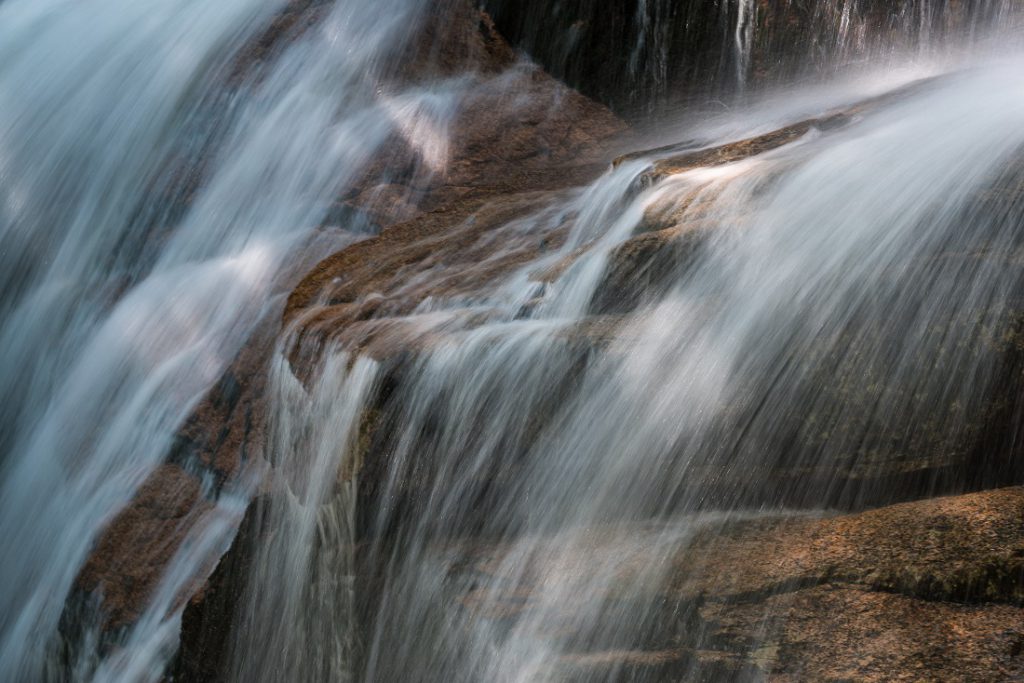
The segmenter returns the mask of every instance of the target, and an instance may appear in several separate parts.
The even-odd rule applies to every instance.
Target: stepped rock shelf
[[[115,658],[199,524],[224,500],[238,500],[231,524],[238,533],[168,599],[168,616],[181,640],[161,677],[180,683],[237,680],[252,598],[269,552],[290,532],[273,521],[305,514],[312,568],[297,580],[315,603],[335,594],[347,631],[320,635],[348,659],[341,668],[355,680],[431,680],[456,670],[468,681],[511,674],[487,669],[478,653],[525,641],[544,651],[523,680],[592,681],[1024,681],[1024,462],[1020,457],[1024,382],[1024,229],[936,238],[851,286],[842,321],[816,319],[816,291],[792,314],[790,339],[770,328],[717,365],[688,375],[696,401],[711,396],[683,437],[655,434],[654,426],[677,419],[671,399],[630,406],[644,419],[623,422],[669,462],[636,496],[629,474],[583,483],[543,458],[589,442],[558,437],[574,409],[599,392],[602,372],[627,385],[637,348],[656,356],[678,340],[651,334],[667,320],[693,333],[686,341],[716,360],[735,294],[719,280],[692,286],[779,207],[759,202],[810,166],[821,150],[842,148],[964,77],[962,73],[917,79],[749,125],[749,129],[648,148],[652,135],[613,83],[627,68],[617,57],[597,65],[572,54],[602,37],[621,36],[639,19],[617,2],[603,24],[587,2],[574,4],[580,44],[546,44],[522,23],[544,8],[452,1],[430,8],[416,34],[387,53],[378,94],[455,82],[465,89],[445,130],[432,131],[420,109],[393,133],[331,205],[311,237],[293,248],[246,343],[177,431],[171,449],[124,508],[104,523],[63,607],[57,658],[69,669],[90,658]],[[283,423],[275,395],[298,395],[315,407],[327,371],[355,378],[369,367],[348,427],[338,423],[337,459],[319,481],[310,474],[318,425]],[[751,43],[747,67],[752,86],[791,75],[797,51],[780,49],[786,30],[803,37],[835,17],[799,3],[742,3],[773,39]],[[220,76],[225,93],[235,94],[326,16],[331,2],[291,0]],[[1024,156],[1010,151],[954,208],[962,224],[1024,225]],[[717,61],[721,17],[704,18],[698,42],[666,34],[665,54],[734,71],[741,56]],[[209,168],[186,155],[167,164],[179,193],[165,213],[185,216]],[[558,506],[546,466],[577,488],[581,507],[611,490],[627,502],[579,516]],[[969,284],[957,310],[940,316],[926,287],[905,296],[908,282],[936,283],[953,273]],[[428,381],[437,367],[479,372],[481,392],[460,394],[462,374],[434,392]],[[408,651],[383,653],[409,626],[392,615],[408,611],[428,633]],[[656,100],[690,76],[649,72],[636,86]],[[521,420],[489,441],[487,427],[502,399],[519,405]],[[877,2],[865,2],[855,27],[864,32],[888,14]],[[309,461],[287,461],[278,445],[289,438],[310,452]],[[426,605],[402,603],[406,591],[426,583],[435,591]],[[562,515],[556,523],[530,516],[531,495]],[[785,280],[788,243],[762,274]],[[944,31],[965,22],[967,3],[952,3]],[[941,207],[921,209],[923,227],[946,219]],[[745,366],[762,351],[777,367]],[[537,380],[520,397],[517,372]],[[505,662],[533,662],[512,646]],[[899,30],[889,23],[863,47]],[[921,382],[892,370],[921,369]],[[633,60],[653,64],[649,45]],[[452,424],[455,405],[470,423]]]

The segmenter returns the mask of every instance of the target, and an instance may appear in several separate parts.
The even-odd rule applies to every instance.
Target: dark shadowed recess
[[[736,96],[752,89],[824,76],[861,63],[869,56],[891,49],[941,46],[942,37],[999,23],[998,3],[986,0],[481,0],[482,7],[493,16],[496,26],[514,47],[526,53],[556,77],[631,119],[679,106],[727,106]]]

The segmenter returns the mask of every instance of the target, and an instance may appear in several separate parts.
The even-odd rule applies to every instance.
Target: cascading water
[[[602,657],[648,640],[695,647],[705,639],[694,607],[664,597],[693,541],[742,520],[809,515],[891,499],[872,478],[889,452],[929,453],[924,489],[937,488],[984,440],[977,427],[1003,378],[1003,359],[974,342],[1015,338],[1011,322],[1020,296],[1021,152],[1024,147],[1024,58],[1012,55],[933,70],[880,77],[877,71],[830,86],[787,92],[710,123],[662,126],[658,142],[696,141],[623,157],[604,176],[501,227],[490,240],[544,241],[569,224],[562,242],[472,296],[425,299],[411,312],[388,316],[409,348],[395,369],[341,343],[303,347],[302,327],[321,312],[300,314],[278,342],[269,371],[267,452],[225,488],[203,471],[203,500],[183,523],[189,528],[138,618],[112,641],[82,616],[80,640],[59,653],[58,627],[68,594],[97,536],[165,458],[181,425],[262,320],[279,314],[300,251],[325,255],[358,237],[321,230],[333,203],[396,136],[419,154],[414,178],[443,175],[450,151],[448,126],[473,78],[417,83],[402,72],[402,46],[423,22],[424,5],[413,0],[311,2],[320,14],[248,72],[238,64],[286,4],[162,2],[148,8],[102,0],[77,4],[8,0],[0,5],[0,292],[3,405],[0,409],[0,679],[161,680],[175,654],[184,598],[210,572],[245,514],[237,550],[246,554],[216,675],[223,680],[661,680],[651,670],[600,666]],[[1011,45],[988,30],[1012,15],[1013,3],[992,1],[956,8],[913,2],[888,28],[925,54],[959,36]],[[878,54],[865,28],[873,3],[822,2],[812,14],[831,64]],[[723,3],[726,63],[741,86],[750,79],[761,35],[762,2]],[[653,67],[669,88],[671,10],[646,0],[638,4],[630,69]],[[662,250],[627,281],[615,279],[623,260],[653,244]],[[677,678],[739,678],[688,660],[672,673]],[[442,258],[422,279],[446,277]]]
[[[756,89],[787,84],[795,80],[820,80],[857,70],[899,65],[909,53],[933,57],[991,34],[993,29],[1011,29],[1020,5],[1013,0],[903,0],[895,5],[884,0],[828,0],[771,2],[764,0],[617,0],[611,3],[594,0],[565,0],[559,3],[542,0],[487,0],[483,4],[517,43],[572,85],[613,104],[616,110],[638,118],[681,102],[689,106],[732,105],[735,98]],[[618,52],[612,47],[624,44],[629,48]]]
[[[738,0],[737,5],[737,14],[735,34],[736,65],[737,71],[737,82],[742,89],[749,77],[750,62],[753,45],[754,26],[756,6],[752,0]]]
[[[310,239],[338,194],[401,124],[380,94],[389,53],[417,21],[417,2],[339,2],[314,29],[294,38],[262,73],[238,73],[239,52],[255,40],[285,3],[243,0],[224,3],[24,2],[13,0],[0,4],[0,230],[2,248],[2,447],[0,645],[0,679],[35,680],[42,676],[65,598],[95,536],[167,454],[175,431],[236,352],[282,285],[274,281],[295,249]],[[180,591],[222,546],[234,525],[210,520],[196,526],[218,539],[197,539],[182,548],[181,576],[170,575],[151,616],[143,617],[131,639],[140,643],[177,636],[164,622]],[[117,679],[144,676],[130,667],[164,665],[158,661],[120,665],[106,674]],[[229,496],[204,518],[236,514]],[[402,97],[442,97],[441,92],[412,92]]]
[[[956,443],[970,405],[996,381],[992,356],[972,357],[970,341],[982,327],[994,328],[1019,287],[1019,272],[985,256],[1020,244],[1020,202],[1008,213],[985,211],[976,201],[1023,145],[1020,59],[937,82],[837,131],[811,131],[770,153],[718,167],[684,169],[635,196],[636,180],[647,164],[625,165],[576,200],[581,238],[591,249],[551,286],[529,320],[516,319],[523,302],[533,295],[523,273],[504,298],[479,302],[483,308],[501,307],[506,316],[481,328],[456,335],[420,361],[393,419],[400,431],[390,448],[390,480],[382,501],[400,499],[409,479],[431,482],[413,514],[383,505],[372,520],[375,560],[387,583],[374,609],[365,676],[373,680],[455,680],[561,680],[570,674],[559,668],[589,650],[621,647],[664,622],[657,587],[694,530],[746,512],[750,491],[776,462],[801,471],[870,467],[872,451],[945,406],[961,406],[960,419],[934,428],[936,445]],[[587,320],[608,254],[641,226],[645,210],[686,197],[677,222],[716,225],[669,288],[621,322],[607,352],[591,359],[574,347],[572,327]],[[868,382],[887,377],[892,396],[880,396],[859,432],[845,433],[860,407],[837,399],[820,385],[823,364],[834,382]],[[785,441],[793,415],[817,417],[824,441],[803,452]],[[444,539],[477,538],[488,573],[459,574],[460,549],[447,547]],[[704,473],[710,468],[737,482],[717,489]],[[805,504],[835,496],[826,487],[806,492]],[[553,261],[571,254],[581,242],[572,238]],[[942,357],[942,375],[926,371]]]
[[[279,462],[283,480],[280,495],[262,523],[275,530],[275,540],[260,550],[242,602],[240,637],[232,647],[229,672],[232,680],[352,680],[355,642],[354,573],[352,546],[356,541],[354,472],[359,464],[348,460],[357,452],[361,412],[376,376],[375,364],[367,359],[353,360],[341,352],[329,360],[309,394],[281,358],[270,377],[274,404],[281,408],[271,436],[271,451]],[[336,480],[340,471],[348,474],[340,486]],[[312,576],[311,583],[291,579]]]

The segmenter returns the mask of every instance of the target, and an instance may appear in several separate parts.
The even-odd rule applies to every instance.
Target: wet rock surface
[[[808,504],[808,490],[827,491],[827,504],[848,509],[890,505],[861,514],[830,517],[775,517],[713,524],[668,559],[646,557],[642,545],[628,561],[640,565],[662,562],[665,579],[653,594],[634,598],[659,605],[655,625],[634,640],[565,654],[556,675],[563,680],[728,680],[766,677],[783,680],[998,680],[1024,676],[1024,537],[1024,492],[1010,488],[892,506],[896,500],[985,487],[1017,480],[1017,436],[997,431],[1018,409],[1021,338],[1016,323],[979,337],[979,353],[999,353],[1006,383],[994,404],[977,409],[964,445],[950,446],[941,429],[895,441],[891,424],[876,433],[844,414],[854,445],[866,433],[888,449],[850,451],[823,471],[803,467],[822,440],[816,417],[828,418],[828,402],[815,413],[794,410],[788,442],[769,445],[785,458],[765,459],[763,477],[743,491],[724,457],[695,464],[690,487],[706,491],[707,506]],[[428,26],[429,39],[410,47],[413,67],[395,78],[457,74],[472,65],[481,81],[459,111],[444,172],[423,173],[407,141],[397,138],[360,183],[338,199],[325,231],[357,214],[380,234],[351,244],[308,269],[298,269],[281,291],[290,291],[182,429],[175,447],[129,507],[111,522],[76,584],[76,595],[101,596],[105,630],[123,629],[134,621],[195,516],[208,508],[247,466],[262,462],[266,363],[282,328],[295,334],[291,358],[297,376],[308,379],[324,349],[334,346],[374,358],[384,365],[382,388],[366,412],[359,478],[361,506],[377,502],[391,449],[389,415],[410,366],[448,338],[445,326],[420,317],[433,299],[468,303],[452,320],[451,331],[471,329],[489,318],[473,304],[510,273],[563,246],[575,216],[523,228],[518,222],[604,171],[629,134],[621,120],[534,66],[520,64],[489,18],[466,4],[457,23]],[[727,229],[701,210],[715,196],[693,191],[649,208],[635,234],[614,248],[585,320],[561,334],[577,355],[577,370],[626,333],[652,298],[667,289],[716,231]],[[228,650],[236,602],[261,535],[254,503],[235,542],[206,582],[188,595],[174,680],[219,680]],[[852,108],[714,149],[662,149],[644,179],[650,185],[698,167],[720,166],[772,152],[810,133],[840,128],[861,111]],[[266,59],[282,38],[300,33],[323,3],[295,2],[244,59]],[[469,593],[458,597],[465,610],[500,607],[510,620],[529,605],[530,585],[506,600]],[[835,402],[848,401],[852,390],[872,407],[886,387],[857,380],[863,365],[847,367],[850,384],[836,387]],[[585,247],[557,266],[532,276],[537,283],[552,283],[585,252]],[[408,514],[436,481],[411,479],[406,490]],[[489,569],[471,540],[460,563],[486,575]],[[1018,190],[997,185],[986,201],[1013,203]],[[363,589],[372,593],[378,567],[363,567]],[[750,416],[730,414],[722,432],[742,427]],[[887,405],[911,405],[916,397],[892,395]],[[835,357],[822,351],[821,368],[835,368]],[[933,416],[935,422],[964,419],[960,413]],[[963,479],[964,466],[975,467],[977,478]],[[618,165],[652,154],[619,157]],[[423,46],[448,45],[436,54]]]
[[[595,532],[593,542],[579,548],[572,562],[559,555],[560,564],[581,570],[580,581],[614,557],[624,592],[620,599],[643,604],[654,625],[633,643],[608,643],[594,651],[568,652],[560,658],[559,673],[569,680],[730,680],[767,677],[773,680],[1016,680],[1024,671],[1024,489],[1010,488],[886,507],[859,514],[830,517],[773,517],[768,514],[731,521],[699,520],[696,535],[668,553],[657,531],[647,528]],[[468,591],[460,600],[479,619],[513,619],[527,612],[542,590],[527,580],[506,594]],[[483,544],[478,549],[469,544],[452,566],[458,575],[486,574],[501,563],[505,548]],[[557,632],[559,623],[575,624],[573,610],[586,610],[586,605],[565,604],[551,619],[552,637],[572,638]],[[660,580],[636,593],[637,577],[653,571]],[[554,568],[541,565],[524,570],[523,576],[550,576]]]
[[[418,164],[407,144],[397,137],[354,187],[337,201],[344,217],[367,216],[381,234],[353,245],[313,267],[307,256],[331,242],[329,233],[300,248],[275,289],[292,295],[269,308],[243,350],[182,427],[163,467],[156,470],[134,499],[98,539],[68,601],[63,631],[76,632],[79,606],[87,602],[100,614],[98,626],[105,638],[124,632],[137,618],[194,521],[245,473],[264,466],[264,394],[268,361],[284,322],[286,328],[302,311],[304,332],[318,348],[340,332],[356,348],[378,345],[377,357],[407,353],[408,334],[389,334],[387,320],[349,329],[351,323],[407,313],[427,297],[471,293],[557,244],[566,231],[555,229],[549,237],[521,236],[518,250],[494,230],[566,190],[598,175],[611,159],[610,144],[619,144],[627,127],[607,110],[530,65],[520,64],[486,15],[467,2],[442,3],[431,9],[423,33],[408,43],[407,68],[392,76],[400,80],[427,79],[471,72],[483,82],[461,106],[443,176],[410,172],[396,176],[390,168]],[[257,77],[262,64],[316,23],[328,5],[318,0],[294,0],[237,59],[231,80]],[[429,287],[416,287],[417,279],[445,268],[448,274]],[[183,172],[194,186],[200,182],[201,169]]]
[[[932,2],[865,0],[837,3],[831,2],[754,0],[709,6],[700,0],[650,0],[640,3],[623,0],[567,0],[554,4],[541,0],[485,0],[484,7],[494,16],[498,29],[548,71],[627,117],[640,115],[663,104],[728,102],[738,94],[797,78],[817,78],[853,67],[870,55],[889,55],[894,45],[917,46],[970,25],[973,17],[978,26],[1001,20],[995,6],[987,13],[975,2]],[[745,14],[741,30],[737,30],[741,6]]]
[[[546,250],[558,248],[557,235],[547,242],[544,235],[532,235],[517,256],[515,245],[500,241],[494,230],[536,210],[538,206],[559,196],[557,192],[577,185],[601,173],[607,162],[606,146],[626,130],[610,113],[528,66],[510,75],[511,81],[492,84],[493,92],[476,94],[457,123],[453,159],[440,184],[429,192],[421,215],[385,228],[379,236],[360,242],[318,264],[291,294],[285,314],[287,322],[318,304],[337,305],[374,294],[393,299],[395,290],[409,291],[408,308],[428,297],[471,292]],[[448,268],[453,280],[435,289],[413,286],[421,276],[439,268]],[[457,265],[484,264],[479,272],[457,273]],[[513,252],[495,259],[498,250]]]
[[[552,641],[565,644],[548,674],[559,680],[863,680],[1010,681],[1024,675],[1024,489],[1009,488],[890,506],[858,514],[835,516],[763,512],[726,520],[699,516],[686,523],[695,533],[673,540],[663,532],[681,522],[595,529],[583,543],[574,542],[568,556],[557,536],[532,555],[534,564],[521,567],[517,584],[482,581],[502,566],[513,547],[468,538],[436,547],[437,558],[447,569],[449,619],[466,628],[509,628],[546,598],[540,582],[589,581],[589,574],[613,567],[621,587],[613,592],[616,601],[646,615],[633,632],[606,641],[592,634],[591,605],[568,600],[546,608],[544,624]],[[193,598],[185,612],[176,680],[218,680],[217,664],[233,619],[230,607],[258,537],[257,508],[253,506],[236,541],[205,588]],[[371,567],[363,566],[357,590],[368,596],[376,583]]]
[[[117,516],[101,539],[78,578],[76,590],[85,594],[98,593],[102,595],[106,620],[104,629],[116,630],[129,625],[140,616],[140,611],[161,577],[164,569],[178,548],[184,532],[211,507],[212,503],[205,502],[200,479],[174,464],[166,464],[154,472],[138,493],[132,505]]]
[[[240,601],[246,590],[246,579],[252,570],[254,545],[265,541],[269,530],[266,524],[266,509],[271,503],[269,497],[259,497],[250,504],[231,546],[220,560],[208,579],[189,599],[182,616],[181,640],[178,655],[172,663],[168,678],[173,681],[193,681],[209,683],[225,679],[228,671],[234,632],[239,628],[237,614]]]
[[[665,604],[650,638],[564,655],[556,673],[563,680],[672,680],[691,677],[704,680],[769,677],[790,680],[1008,680],[1021,673],[1022,634],[1012,626],[1022,615],[1024,556],[1018,536],[1024,527],[1024,496],[1019,489],[1003,489],[960,497],[935,499],[834,518],[796,517],[730,523],[699,535],[667,563],[665,587],[641,600]],[[411,312],[429,297],[450,299],[477,294],[501,275],[534,260],[547,245],[559,245],[566,228],[538,236],[494,233],[559,190],[509,191],[507,187],[476,189],[388,228],[378,237],[356,243],[316,266],[290,296],[283,318],[301,329],[295,362],[298,370],[329,342],[373,356],[387,365],[385,386],[367,422],[365,464],[360,476],[363,505],[372,507],[389,449],[386,405],[399,394],[403,372],[423,350],[435,347],[446,334],[435,323],[421,328]],[[619,337],[642,300],[636,297],[685,266],[687,255],[714,229],[687,199],[649,211],[638,233],[614,251],[607,273],[607,298],[597,297],[594,317],[567,334],[592,351]],[[958,484],[936,482],[963,471],[964,454],[927,455],[927,444],[917,444],[919,456],[892,452],[820,473],[820,482],[796,463],[765,463],[770,497],[751,491],[747,502],[807,504],[800,489],[836,490],[834,501],[850,508],[885,504],[902,495],[911,498]],[[235,544],[207,587],[189,603],[183,626],[182,672],[207,660],[205,644],[230,629],[230,612],[218,595],[245,574],[246,546]],[[723,479],[723,466],[709,461],[704,479],[697,468],[692,486],[708,490],[709,507],[715,507],[715,482],[732,497],[737,486]],[[501,618],[510,619],[530,605],[520,590],[503,606]],[[766,150],[745,141],[723,153],[730,161]],[[409,487],[409,515],[432,484],[425,480]],[[183,674],[181,680],[216,680],[216,669]],[[372,592],[375,568],[364,567],[364,590]],[[1013,352],[1015,338],[998,335],[997,347]],[[502,259],[491,260],[491,239],[502,240]],[[464,595],[466,610],[478,609],[479,595]],[[463,563],[486,574],[470,555]],[[640,282],[634,297],[626,296],[633,281]],[[641,550],[631,561],[648,564]],[[454,329],[474,325],[462,319]]]
[[[828,506],[854,510],[939,494],[976,490],[1019,481],[1020,468],[1012,463],[1019,446],[1013,426],[1020,369],[1018,317],[1011,309],[980,326],[974,318],[945,321],[932,330],[934,358],[919,359],[944,376],[955,378],[965,352],[973,363],[983,358],[1004,381],[978,403],[963,404],[917,390],[886,377],[884,349],[898,347],[901,330],[885,330],[885,321],[858,320],[856,332],[806,350],[810,372],[787,393],[778,392],[772,400],[790,405],[782,424],[772,424],[772,442],[756,442],[762,454],[745,458],[730,449],[730,435],[756,429],[760,405],[737,405],[724,410],[717,427],[722,448],[711,448],[688,467],[690,474],[680,490],[664,492],[669,499],[700,500],[707,509],[755,505]],[[387,389],[371,410],[377,417],[360,485],[372,492],[385,474],[398,407],[393,397],[402,395],[404,375],[431,350],[458,340],[458,334],[492,320],[488,311],[472,306],[502,276],[562,244],[574,218],[518,233],[508,226],[549,199],[550,191],[521,191],[501,185],[482,188],[385,230],[379,237],[357,243],[320,263],[291,295],[284,319],[300,331],[291,357],[300,374],[315,365],[316,356],[328,343],[368,355],[384,363]],[[650,204],[633,235],[612,249],[590,308],[591,317],[558,334],[579,353],[575,371],[581,371],[617,339],[628,349],[629,330],[643,323],[645,306],[677,283],[708,240],[744,226],[723,223],[713,210],[718,191],[710,185],[689,185]],[[669,148],[620,157],[617,164],[651,156],[650,182],[666,181],[696,168],[717,167],[769,154],[815,130],[822,133],[841,130],[855,118],[928,85],[923,82],[845,109],[723,146],[682,152]],[[1011,172],[980,199],[985,211],[1004,211],[1019,198],[1019,178]],[[552,266],[530,272],[531,281],[551,284],[593,247],[586,244]],[[434,298],[444,301],[466,299],[466,309],[446,308],[444,321],[432,314],[414,314],[418,307]],[[445,484],[410,476],[411,497]],[[931,262],[908,264],[901,277],[927,277]],[[935,258],[970,258],[971,243]],[[758,477],[733,468],[735,461],[757,462]],[[587,174],[585,165],[568,174],[570,180]],[[762,387],[738,394],[764,395]],[[835,457],[818,457],[825,448]],[[492,250],[501,244],[500,258]]]

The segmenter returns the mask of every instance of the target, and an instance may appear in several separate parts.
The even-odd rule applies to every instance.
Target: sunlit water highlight
[[[832,377],[877,373],[918,397],[920,414],[986,396],[999,368],[959,343],[995,326],[1017,290],[1016,274],[985,253],[1014,253],[1020,238],[1019,200],[999,214],[976,201],[1013,164],[1024,140],[1024,60],[1012,56],[953,74],[859,114],[839,130],[815,130],[771,152],[720,167],[690,169],[647,184],[644,175],[655,157],[639,157],[618,166],[558,207],[539,207],[533,227],[541,235],[552,215],[576,217],[564,248],[514,274],[492,295],[456,305],[486,310],[490,323],[451,332],[455,303],[433,301],[419,315],[424,326],[443,321],[447,340],[418,358],[389,424],[394,430],[380,505],[369,511],[365,564],[381,571],[369,623],[356,623],[355,492],[360,421],[379,380],[377,365],[342,348],[328,353],[312,383],[294,378],[283,341],[270,376],[272,491],[284,502],[268,514],[279,535],[256,555],[227,672],[231,680],[557,680],[562,656],[648,627],[655,615],[645,598],[696,529],[748,514],[743,485],[718,491],[710,515],[704,471],[713,467],[750,484],[786,456],[775,443],[794,409],[821,410],[838,425],[855,409],[815,393],[824,356],[846,346]],[[243,476],[199,516],[144,613],[111,655],[87,646],[68,674],[51,652],[65,598],[96,536],[166,455],[176,430],[280,295],[288,258],[324,219],[331,202],[393,133],[405,137],[421,156],[426,172],[442,172],[462,80],[386,93],[378,86],[391,49],[416,22],[418,2],[345,0],[255,75],[234,84],[235,57],[284,3],[150,3],[5,0],[0,6],[0,291],[3,406],[0,410],[0,679],[159,680],[177,645],[181,593],[224,551],[258,483]],[[715,224],[688,262],[636,304],[600,352],[581,352],[572,328],[598,314],[595,298],[618,246],[636,234],[648,209],[678,202],[679,220]],[[693,131],[664,130],[665,143],[688,137],[719,145],[886,91],[860,84],[776,100]],[[500,545],[491,573],[478,579],[476,612],[454,605],[443,548],[473,534]],[[822,469],[915,420],[914,413],[887,424],[892,398],[877,403],[882,434],[829,432],[801,465]],[[183,149],[206,161],[190,201],[154,202],[158,189],[187,194],[170,171]],[[753,39],[745,0],[734,34],[741,81]],[[573,265],[546,287],[531,274],[579,252]],[[932,375],[921,359],[944,354],[956,376]],[[512,617],[492,619],[520,589],[532,596]],[[397,505],[412,477],[421,491],[412,512]],[[960,424],[951,420],[937,441],[955,442]],[[642,550],[645,566],[638,570],[622,558]],[[946,253],[982,258],[935,260]]]
[[[989,395],[998,379],[998,358],[977,352],[973,339],[1000,331],[1019,294],[1020,274],[998,255],[1017,253],[1024,206],[1014,193],[996,209],[982,199],[1008,177],[1016,183],[1024,137],[1024,59],[1011,57],[921,83],[855,112],[845,125],[818,127],[772,151],[721,166],[688,169],[651,183],[639,182],[657,157],[631,159],[581,191],[554,215],[577,215],[574,230],[561,250],[513,275],[497,294],[474,302],[493,322],[452,334],[450,317],[441,316],[446,338],[416,361],[388,420],[387,480],[369,520],[368,566],[380,571],[381,594],[372,601],[362,675],[365,680],[564,680],[566,656],[623,643],[655,627],[664,616],[654,597],[694,532],[758,513],[748,503],[775,486],[776,501],[760,514],[794,514],[778,506],[788,498],[814,509],[840,497],[853,506],[866,492],[845,481],[840,472],[872,467],[871,453],[942,413],[950,419],[931,428],[937,455],[961,441],[972,404]],[[595,319],[598,290],[617,247],[643,229],[645,213],[678,210],[677,225],[705,226],[693,254],[622,319],[606,349],[580,348],[576,325]],[[830,393],[835,383],[884,381],[890,389],[867,408]],[[794,450],[788,442],[795,418],[808,414],[820,420],[813,447]],[[807,95],[790,101],[789,123],[842,106],[831,89],[816,113]],[[787,491],[770,480],[775,467],[822,474]],[[540,288],[530,274],[582,251],[554,283]],[[488,573],[460,580],[458,567],[475,553],[490,557]],[[847,94],[848,107],[879,88],[863,78]],[[761,115],[785,122],[785,106],[775,102]],[[451,539],[467,539],[469,550],[444,550]],[[537,217],[539,233],[552,212]],[[727,482],[712,485],[707,472]]]

